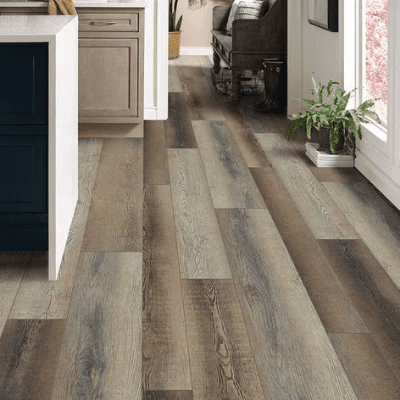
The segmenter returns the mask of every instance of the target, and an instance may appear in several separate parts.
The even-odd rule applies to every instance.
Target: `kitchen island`
[[[0,16],[0,48],[2,63],[0,67],[0,81],[4,90],[0,91],[1,118],[0,123],[0,157],[2,164],[0,179],[0,241],[1,251],[14,250],[48,250],[48,268],[50,280],[56,280],[62,259],[78,197],[78,16],[51,16],[27,15],[23,16]]]

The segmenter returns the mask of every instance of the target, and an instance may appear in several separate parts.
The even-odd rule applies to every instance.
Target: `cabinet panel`
[[[0,135],[0,142],[0,178],[0,213],[13,213],[30,212],[43,213],[47,212],[47,198],[46,194],[47,188],[47,135]]]
[[[139,13],[113,14],[86,14],[84,13],[79,15],[79,31],[82,32],[86,31],[95,32],[101,31],[102,32],[122,32],[138,32],[139,28]]]
[[[1,60],[0,67],[0,124],[47,124],[47,65],[48,53],[47,43],[33,45],[29,45],[18,43],[0,44],[0,56]]]
[[[132,117],[132,122],[136,122],[135,118],[139,117],[138,90],[139,80],[139,39],[99,39],[79,39],[79,117],[116,117],[109,120],[118,122],[118,117]]]

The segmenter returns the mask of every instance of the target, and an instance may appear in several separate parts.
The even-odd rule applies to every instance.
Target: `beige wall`
[[[178,17],[183,14],[183,20],[181,30],[182,31],[181,38],[181,47],[210,47],[212,23],[212,9],[215,5],[230,4],[232,1],[214,1],[208,0],[206,6],[198,9],[188,9],[188,0],[179,0],[177,11]]]
[[[331,32],[310,24],[308,21],[308,0],[302,0],[302,19],[303,25],[302,30],[303,34],[302,43],[302,98],[311,98],[311,84],[312,73],[315,72],[315,79],[323,84],[328,82],[331,78],[340,83],[342,87],[344,82],[343,45],[343,0],[339,0],[339,32]]]

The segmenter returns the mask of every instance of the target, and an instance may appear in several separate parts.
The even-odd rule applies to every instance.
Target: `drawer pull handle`
[[[90,21],[90,25],[104,26],[105,25],[113,25],[117,23],[118,22],[113,21],[101,22],[92,21],[91,23]]]

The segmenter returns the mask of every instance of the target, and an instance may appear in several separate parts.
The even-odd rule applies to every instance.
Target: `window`
[[[375,111],[379,116],[381,120],[381,124],[386,128],[388,119],[388,16],[388,0],[361,0],[361,54],[362,66],[360,88],[360,92],[361,102],[372,98],[376,99]]]

